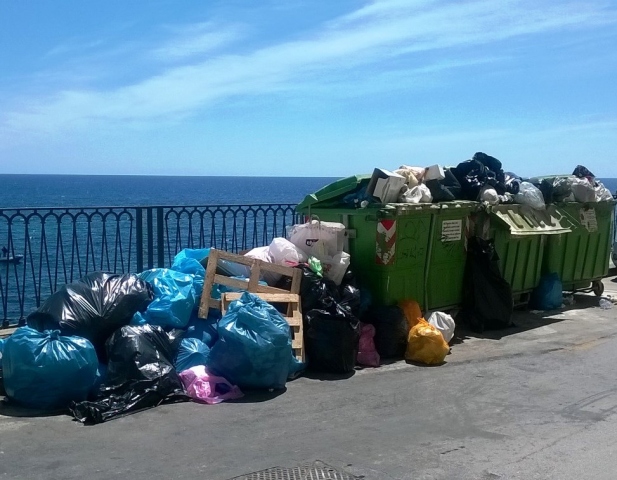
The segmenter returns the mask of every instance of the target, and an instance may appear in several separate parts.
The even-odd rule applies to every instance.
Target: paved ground
[[[376,369],[359,370],[349,378],[301,378],[289,383],[286,391],[275,394],[250,395],[238,402],[209,406],[189,403],[163,406],[93,427],[84,427],[64,415],[30,418],[29,413],[4,406],[0,409],[0,479],[202,479],[223,480],[274,466],[288,467],[317,460],[366,479],[617,479],[614,457],[617,451],[617,384],[614,366],[617,353],[617,307],[602,311],[593,295],[576,295],[574,305],[563,310],[543,313],[517,312],[514,317],[516,327],[479,338],[461,331],[445,366],[423,367],[398,362]],[[617,300],[617,278],[605,279],[606,293]]]

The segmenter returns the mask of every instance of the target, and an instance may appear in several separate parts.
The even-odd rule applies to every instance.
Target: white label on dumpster
[[[442,222],[441,242],[461,241],[462,236],[462,220],[448,220]]]
[[[595,209],[591,208],[587,209],[582,208],[580,211],[580,220],[582,225],[590,232],[594,232],[598,230],[597,220],[596,215]]]

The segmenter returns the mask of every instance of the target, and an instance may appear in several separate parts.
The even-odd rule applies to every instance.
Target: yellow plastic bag
[[[403,311],[410,329],[414,327],[423,316],[419,304],[415,300],[408,299],[399,301],[399,306]]]
[[[421,317],[418,322],[409,332],[407,349],[405,355],[406,360],[432,365],[443,363],[449,351],[449,346],[445,341],[440,331]]]

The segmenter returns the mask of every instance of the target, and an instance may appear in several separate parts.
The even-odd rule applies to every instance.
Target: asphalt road
[[[3,406],[0,410],[0,479],[202,479],[223,480],[275,466],[288,467],[317,460],[365,479],[617,479],[617,371],[617,308],[600,310],[597,297],[577,295],[575,305],[563,311],[543,313],[518,312],[514,317],[517,327],[482,337],[468,336],[462,330],[444,366],[422,367],[399,362],[375,369],[360,370],[348,378],[301,378],[289,383],[286,391],[272,394],[249,395],[240,401],[211,406],[188,403],[163,406],[93,427],[82,426],[67,416],[31,417],[28,412]],[[617,298],[615,278],[605,280],[606,293]]]

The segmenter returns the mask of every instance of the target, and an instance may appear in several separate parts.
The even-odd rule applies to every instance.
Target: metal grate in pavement
[[[263,470],[235,477],[227,480],[358,480],[362,478],[354,476],[318,461],[311,464],[307,464],[289,468],[281,467],[273,467]]]

